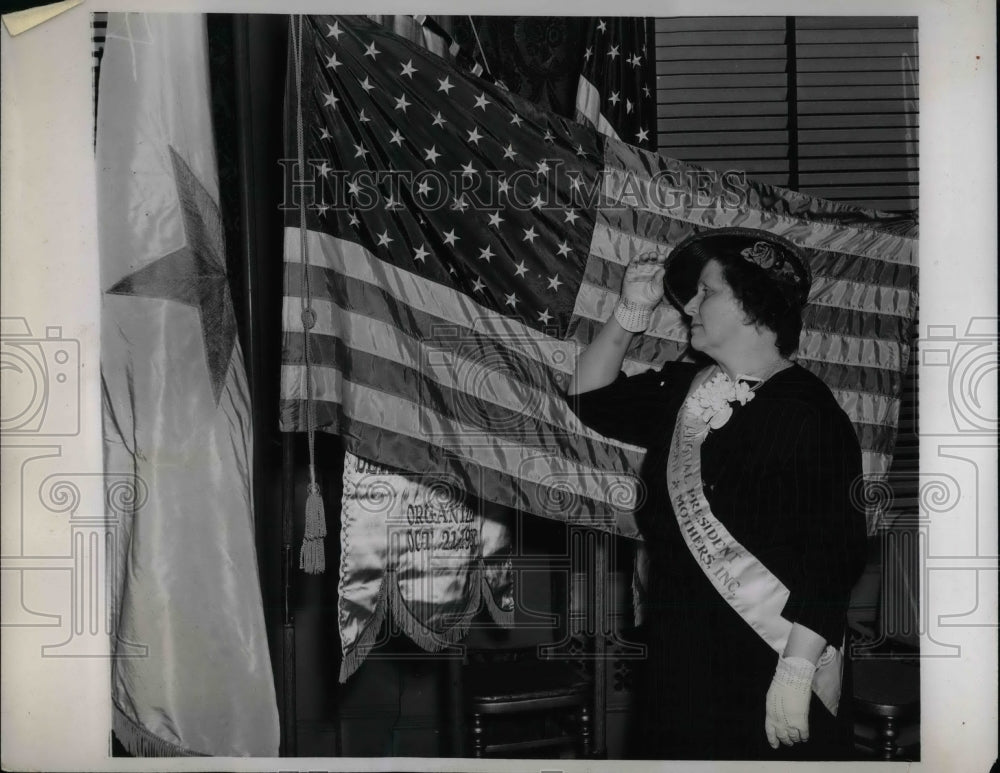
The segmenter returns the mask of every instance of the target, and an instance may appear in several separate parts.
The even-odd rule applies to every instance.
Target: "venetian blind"
[[[797,120],[798,190],[828,199],[846,201],[885,211],[908,211],[917,209],[918,156],[917,152],[918,102],[916,19],[893,17],[801,17],[794,19],[789,42],[794,51]]]
[[[688,17],[656,19],[656,38],[659,148],[663,154],[719,170],[741,170],[754,179],[831,199],[889,211],[909,211],[917,208],[918,142],[918,65],[915,17]]]
[[[662,154],[718,170],[741,170],[754,179],[788,188],[790,160],[790,108],[785,17],[656,18],[655,29],[658,117],[658,146]]]

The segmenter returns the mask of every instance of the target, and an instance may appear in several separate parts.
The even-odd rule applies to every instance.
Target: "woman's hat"
[[[697,283],[702,268],[709,259],[740,259],[758,268],[790,300],[803,307],[807,301],[811,282],[811,275],[799,248],[784,238],[763,230],[738,227],[725,227],[695,234],[681,241],[665,260],[664,288],[669,298],[680,310],[695,295]]]

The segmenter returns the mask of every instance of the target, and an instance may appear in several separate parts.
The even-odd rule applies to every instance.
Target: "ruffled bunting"
[[[460,641],[468,631],[473,617],[484,604],[497,624],[507,627],[512,625],[514,611],[511,531],[505,510],[487,505],[471,506],[463,490],[445,476],[433,477],[397,472],[347,453],[345,459],[341,527],[341,556],[339,586],[339,624],[342,652],[341,683],[355,672],[379,640],[380,631],[387,616],[420,647],[433,652]]]

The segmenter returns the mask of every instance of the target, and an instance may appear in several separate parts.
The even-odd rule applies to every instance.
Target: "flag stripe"
[[[841,307],[811,306],[803,313],[804,351],[832,338],[854,339],[867,344],[873,337],[877,342],[874,349],[885,370],[896,370],[896,364],[905,358],[908,347],[896,344],[905,328],[905,321],[889,316],[853,313]],[[603,322],[609,317],[618,299],[618,293],[583,282],[573,314],[588,319]],[[677,342],[686,342],[688,336],[686,324],[680,314],[670,304],[663,304],[654,311],[646,335],[663,338]],[[847,350],[856,352],[853,356],[840,361],[847,365],[870,365],[860,359],[864,351],[872,352],[872,348],[858,344]],[[820,340],[816,345],[812,339]]]
[[[345,278],[337,289],[338,301],[316,298],[312,302],[314,322],[311,332],[321,343],[327,338],[339,337],[351,341],[351,348],[384,357],[393,353],[392,359],[444,379],[454,380],[463,375],[471,380],[467,388],[493,388],[493,383],[484,385],[477,381],[479,376],[495,372],[496,378],[516,377],[510,386],[510,399],[516,405],[528,397],[516,383],[516,379],[525,380],[523,388],[538,389],[551,396],[552,390],[564,390],[569,374],[563,370],[562,355],[567,345],[555,350],[554,361],[549,361],[530,343],[511,341],[500,343],[479,331],[453,324],[410,307],[401,312],[390,295],[376,286]],[[298,308],[301,298],[288,296],[284,302],[284,327],[289,337],[284,343],[298,353],[303,347],[297,340],[302,334],[303,328]],[[460,375],[448,373],[440,361],[454,354],[468,363]],[[315,363],[336,362],[327,358],[337,353],[332,349],[325,350],[321,347],[313,356]],[[288,289],[294,291],[294,282],[289,282]],[[449,362],[457,367],[460,362]]]
[[[810,303],[868,313],[875,309],[879,309],[882,315],[894,316],[906,319],[912,315],[914,304],[913,295],[909,290],[879,285],[861,283],[840,279],[830,279],[822,277],[814,277],[810,292]]]
[[[506,366],[491,368],[435,346],[433,368],[426,372],[422,369],[428,352],[421,352],[419,342],[395,329],[366,316],[342,312],[337,316],[344,334],[352,340],[351,352],[340,339],[314,331],[311,338],[313,358],[320,362],[352,361],[360,383],[414,404],[443,406],[442,417],[453,421],[444,431],[442,442],[460,432],[477,433],[484,438],[492,433],[501,442],[514,441],[558,453],[561,445],[555,440],[571,433],[590,437],[594,443],[630,448],[625,444],[605,439],[580,424],[563,399],[530,384],[533,376],[541,375],[539,367],[509,352]],[[862,449],[885,451],[884,425],[894,426],[898,419],[899,400],[876,394],[834,389],[834,394],[857,428]],[[296,397],[305,396],[303,336],[286,333],[283,373],[285,394]],[[613,465],[615,450],[581,443],[566,450],[576,458],[581,454],[589,465]],[[330,400],[335,380],[323,367],[316,367],[313,393],[319,400]],[[490,400],[470,390],[483,390],[486,375]]]
[[[602,134],[618,139],[618,135],[613,126],[601,112],[600,108],[601,96],[597,88],[584,77],[581,77],[578,83],[577,102],[577,118],[591,124]]]
[[[436,337],[453,330],[478,351],[485,352],[502,344],[508,352],[514,350],[563,374],[573,374],[578,351],[592,339],[590,320],[581,319],[581,332],[561,340],[537,336],[537,332],[483,309],[484,317],[478,320],[476,330],[464,326],[466,317],[453,310],[447,318],[430,315],[428,320],[422,322],[423,311],[416,306],[403,303],[398,295],[388,292],[377,308],[365,312],[375,320],[380,312],[393,319],[395,327],[411,326],[425,337]],[[661,363],[680,356],[686,348],[686,332],[670,321],[680,316],[668,306],[661,306],[654,314],[651,332],[669,325],[677,328],[670,339],[648,335],[641,337],[641,345],[627,357],[622,369],[630,375],[648,369],[650,361]],[[343,298],[353,279],[346,270],[340,273],[334,268],[325,268],[312,264],[309,269],[316,318],[313,330],[316,334],[336,335],[337,331],[329,288],[336,287]],[[288,295],[284,301],[284,330],[301,333],[302,265],[286,262],[285,282]],[[387,283],[404,292],[411,280],[415,288],[426,281],[388,264],[382,264],[386,274],[399,274]],[[351,262],[361,275],[375,279],[375,272],[363,271],[364,263]],[[446,288],[434,290],[441,299],[453,294],[456,298],[466,298]],[[424,298],[431,293],[417,290],[409,297]],[[355,299],[347,308],[358,309],[360,301]],[[326,255],[336,262],[337,251],[329,251]],[[331,237],[307,232],[321,240]],[[525,330],[531,331],[532,337],[522,336]],[[436,305],[439,312],[447,309],[442,305]],[[318,362],[328,361],[319,356]]]
[[[502,451],[513,445],[538,451],[554,457],[562,454],[565,462],[599,469],[613,469],[621,449],[635,453],[635,447],[604,438],[569,421],[551,423],[544,414],[556,414],[566,405],[561,399],[548,405],[541,394],[539,403],[526,403],[522,409],[489,401],[415,370],[406,363],[377,356],[356,348],[348,354],[358,377],[351,384],[380,394],[374,402],[390,406],[396,429],[413,425],[404,418],[414,411],[418,414],[416,436],[448,449],[461,440],[495,447]],[[886,452],[884,426],[867,416],[884,415],[889,423],[897,421],[898,401],[869,394],[835,390],[835,395],[853,419],[863,451]],[[289,335],[286,341],[286,361],[282,368],[283,394],[294,399],[303,399],[307,392],[301,337]],[[328,367],[313,367],[313,393],[318,402],[339,402],[340,370]],[[347,347],[338,338],[316,335],[312,343],[314,354],[320,358],[338,357],[334,361],[347,359]],[[588,435],[593,442],[573,446],[568,459],[562,441],[568,433]],[[491,455],[485,451],[477,460],[492,467],[503,454]],[[445,411],[428,411],[428,405],[444,406]],[[389,421],[389,415],[383,410],[383,421]],[[332,429],[319,422],[318,429]],[[463,365],[456,365],[454,370],[461,372]]]
[[[836,389],[836,384],[831,384],[850,418],[858,425],[867,423],[894,426],[898,416],[898,400],[878,399],[874,393],[862,399],[863,391],[850,389]],[[449,321],[428,315],[424,320],[414,307],[400,306],[398,298],[387,296],[380,301],[378,310],[368,310],[369,321],[378,319],[379,312],[390,316],[397,315],[405,309],[407,321],[397,320],[397,324],[406,324],[423,337],[432,338],[451,322],[463,322],[460,314]],[[527,348],[529,353],[535,355],[537,362],[548,360],[547,364],[558,363],[564,372],[572,372],[565,365],[575,363],[575,352],[567,356],[565,343],[560,341],[557,347],[547,346],[553,343],[549,338],[539,341],[535,339]],[[317,314],[315,333],[333,334],[336,327],[333,322],[334,314],[327,303],[318,299],[313,303]],[[287,298],[286,303],[285,329],[290,331],[301,330],[298,298]],[[476,351],[484,351],[484,347],[497,345],[495,340],[463,327],[461,335],[468,345],[476,347]],[[350,281],[344,281],[342,285],[344,296],[349,299],[348,307],[361,308],[366,303],[360,299],[364,290]],[[351,339],[356,344],[360,337],[377,329],[385,336],[380,340],[377,335],[372,341],[372,347],[378,343],[385,347],[393,338],[389,331],[383,331],[373,322],[374,327],[368,328],[358,325]],[[513,409],[519,404],[533,404],[526,401],[524,394],[518,394],[519,387],[516,381],[510,381],[507,385],[510,390],[507,406]],[[839,366],[828,370],[833,373],[842,373],[844,382],[853,383],[859,380],[855,371],[859,368],[846,369],[842,367],[843,360],[834,360],[831,364]],[[684,340],[673,339],[672,346],[663,347],[662,355],[659,351],[653,361],[666,361],[672,355],[676,356]],[[625,370],[635,372],[646,369],[645,357],[632,353],[629,358],[631,362]],[[399,274],[397,288],[407,291],[405,281],[410,278],[422,281],[417,277],[401,277],[406,273],[384,263],[384,271]],[[299,265],[291,263],[287,265],[289,292],[295,292],[299,285],[294,278]],[[643,355],[656,347],[651,336],[643,336]],[[316,288],[323,288],[332,277],[316,276],[312,284]],[[870,348],[875,343],[867,339],[857,339],[857,350],[863,353],[866,347]],[[883,448],[885,440],[862,443],[864,448]],[[513,373],[526,374],[529,366],[521,364],[513,368]],[[884,368],[875,367],[863,369],[890,372],[898,379],[899,369],[888,371]],[[809,365],[822,361],[815,357],[812,361],[803,355],[803,364]],[[869,351],[868,356],[878,362],[878,356],[886,357],[885,353],[872,355]],[[828,338],[836,342],[845,337],[834,335]],[[320,362],[330,361],[322,353],[318,358]],[[604,322],[600,311],[593,319]],[[559,419],[553,415],[548,420],[558,423]],[[803,350],[808,353],[809,343],[804,343]],[[374,297],[373,288],[369,286],[369,296]],[[587,296],[581,287],[581,296],[585,301]],[[613,303],[604,309],[609,315]],[[538,347],[545,347],[547,358]],[[676,331],[678,339],[682,335],[679,327]],[[511,344],[522,343],[512,337]],[[505,318],[501,318],[505,324],[511,322]],[[586,340],[585,334],[577,340]],[[818,345],[822,348],[827,348],[822,342]],[[446,367],[441,374],[449,373]],[[353,265],[363,266],[359,261]],[[502,420],[497,416],[498,426]],[[322,239],[325,235],[315,234]]]
[[[312,282],[311,287],[317,298],[323,298],[323,287],[338,287],[340,277],[355,279],[383,289],[403,309],[415,309],[442,321],[471,329],[511,346],[517,345],[522,353],[565,373],[573,373],[578,346],[572,342],[562,341],[479,304],[464,294],[383,261],[360,245],[325,233],[307,230],[307,248],[310,265],[331,271],[322,282]],[[297,229],[287,228],[285,236],[286,282],[290,284],[289,295],[300,295],[300,247]],[[295,318],[286,314],[286,320]]]
[[[605,172],[602,178],[604,196],[612,201],[622,201],[627,194],[637,195],[636,207],[708,228],[735,226],[758,228],[779,234],[804,248],[867,257],[878,260],[908,264],[915,263],[915,246],[912,238],[887,231],[881,231],[869,224],[863,227],[841,222],[825,222],[794,217],[783,207],[768,209],[754,207],[764,201],[774,205],[786,201],[778,197],[779,189],[762,184],[735,182],[723,173],[705,173],[701,178],[715,187],[703,197],[662,181],[658,188],[648,176],[648,160],[639,150],[609,139],[605,143]],[[799,197],[819,210],[815,215],[833,217],[843,209],[833,202]],[[684,171],[690,177],[690,170],[667,158],[660,157],[657,173]],[[737,207],[726,201],[727,194],[741,204]]]
[[[844,335],[803,329],[798,353],[800,359],[840,364],[846,366],[864,366],[889,371],[898,371],[902,369],[905,354],[898,342],[861,337],[852,337]]]
[[[644,210],[605,207],[598,211],[595,218],[595,231],[591,244],[591,254],[599,255],[611,264],[625,266],[634,255],[651,252],[666,256],[679,241],[703,229],[685,221]],[[876,258],[802,247],[814,278],[823,277],[883,287],[894,287],[910,291],[915,287],[918,271],[916,266],[905,263],[895,263]],[[620,249],[623,243],[613,243],[620,234],[627,234],[634,248],[624,254]]]
[[[574,428],[554,426],[532,415],[524,414],[439,383],[397,362],[354,350],[350,352],[351,362],[356,363],[357,377],[350,383],[354,388],[371,390],[377,403],[389,405],[380,411],[384,421],[396,428],[414,426],[413,435],[435,445],[450,448],[471,443],[485,446],[492,438],[493,446],[481,450],[482,458],[502,457],[515,447],[555,456],[559,455],[565,436]],[[589,433],[594,442],[581,444],[561,457],[569,464],[600,468],[614,468],[624,450],[638,453],[637,449]],[[318,401],[340,402],[338,390],[342,373],[337,367],[312,367],[313,394]],[[282,370],[284,393],[291,398],[302,399],[307,395],[304,366],[287,363]],[[365,419],[365,412],[349,407],[347,414]],[[431,409],[427,406],[442,406],[442,410]]]
[[[891,340],[872,339],[866,336],[853,337],[842,333],[832,333],[804,328],[800,346],[800,356],[807,359],[837,363],[848,366],[863,366],[893,371],[900,370],[904,354],[899,344]],[[582,284],[574,314],[587,319],[603,322],[611,315],[619,294],[587,284]],[[686,330],[678,321],[679,316],[661,306],[654,315],[658,317],[656,324],[647,335],[654,333],[670,340],[680,342],[688,340]]]
[[[867,312],[877,309],[882,314],[904,317],[912,316],[915,305],[914,295],[910,289],[898,286],[897,275],[909,273],[892,270],[883,272],[884,276],[875,276],[877,268],[869,258],[867,266],[864,258],[859,258],[851,271],[841,269],[843,263],[852,263],[852,256],[817,253],[816,260],[809,262],[814,274],[809,303],[842,307]],[[669,232],[674,239],[669,242],[642,237],[611,223],[608,213],[601,211],[595,225],[590,254],[604,262],[607,268],[588,268],[588,277],[594,271],[608,287],[619,287],[625,268],[634,257],[647,254],[669,255],[674,245],[688,234],[679,229]],[[870,281],[855,281],[844,276],[851,273],[871,276]]]
[[[427,443],[421,438],[345,415],[340,404],[332,402],[316,402],[316,419],[352,442],[359,457],[374,459],[384,455],[387,447],[396,450],[397,457],[408,471],[460,482],[465,490],[479,493],[484,499],[519,511],[606,529],[630,538],[640,538],[628,503],[635,494],[634,484],[627,475],[616,476],[604,470],[592,471],[560,467],[544,456],[527,457],[520,478],[500,468],[485,466],[440,446]],[[282,423],[293,425],[306,415],[306,402],[284,398],[280,405]],[[592,475],[598,476],[597,490],[606,494],[600,499],[592,499],[582,494],[578,482]]]
[[[833,305],[830,299],[844,295],[855,299],[852,308],[897,316],[912,315],[915,305],[913,289],[916,275],[913,266],[887,263],[862,256],[846,255],[815,250],[805,250],[813,276],[810,302]],[[666,257],[677,243],[695,232],[696,228],[671,228],[666,221],[672,220],[667,216],[655,216],[662,226],[657,233],[651,227],[645,231],[632,231],[631,227],[641,228],[639,218],[623,216],[608,210],[600,210],[597,216],[589,254],[602,260],[601,264],[592,268],[594,261],[587,267],[603,279],[601,283],[613,288],[619,287],[626,266],[636,256],[652,254]]]
[[[916,266],[904,263],[895,263],[865,256],[846,254],[806,248],[804,252],[815,280],[818,276],[872,286],[897,288],[911,293],[916,284],[918,272]]]
[[[892,457],[891,453],[879,453],[863,451],[862,456],[863,469],[867,477],[878,479],[884,477],[888,472],[892,461]]]
[[[861,291],[867,296],[871,305],[859,310],[846,305],[830,303],[828,296],[814,298],[804,310],[803,319],[805,328],[831,332],[843,331],[848,336],[870,336],[883,339],[898,340],[902,331],[907,329],[909,322],[908,317],[881,313],[879,301],[886,296],[880,287],[860,288],[848,285],[848,289]],[[588,261],[583,280],[584,285],[594,285],[617,295],[625,273],[625,266],[598,258]],[[680,313],[671,303],[665,302],[656,309],[647,334],[679,339],[682,334],[686,338],[687,330]]]
[[[862,425],[874,425],[875,431],[881,435],[886,426],[895,427],[898,422],[899,400],[880,394],[855,390],[832,390],[840,405],[858,428]],[[876,442],[867,443],[864,447],[871,449],[880,447]]]
[[[340,310],[336,317],[343,335],[352,341],[348,348],[340,338],[313,331],[311,335],[311,359],[323,363],[356,362],[358,381],[419,405],[442,405],[442,415],[453,416],[458,424],[478,427],[480,432],[489,429],[488,421],[495,421],[497,435],[503,437],[514,431],[519,438],[549,435],[534,442],[546,448],[552,444],[551,438],[562,437],[568,433],[585,435],[597,442],[603,441],[602,437],[580,423],[541,366],[510,351],[503,353],[503,364],[496,357],[484,362],[476,357],[467,340],[432,340],[427,344],[373,318]],[[304,364],[303,336],[290,331],[285,334],[283,367],[287,365],[289,384],[300,383],[295,397],[305,397],[304,382],[295,382],[305,374],[299,370]],[[321,399],[329,399],[322,380],[317,380],[312,393]],[[617,448],[629,448],[627,444],[611,440],[607,443]],[[585,451],[587,445],[581,444],[567,452]],[[448,393],[445,403],[438,403],[443,389]],[[393,375],[392,367],[399,369],[399,375]]]
[[[368,314],[365,308],[358,314],[338,308],[334,311],[340,333],[351,341],[349,353],[339,338],[323,334],[322,322],[311,334],[311,358],[316,361],[334,363],[351,359],[367,373],[384,370],[383,362],[390,362],[403,368],[399,378],[390,378],[382,384],[384,390],[418,403],[438,398],[437,385],[452,392],[447,408],[461,417],[464,411],[477,416],[496,413],[498,422],[503,411],[521,411],[546,423],[545,431],[557,435],[559,425],[572,421],[564,400],[552,398],[557,386],[549,374],[540,365],[508,351],[482,362],[469,345],[476,345],[471,337],[460,340],[422,339],[420,323],[411,328],[417,337],[412,337]],[[283,365],[305,365],[303,337],[288,330]],[[498,427],[498,431],[511,420],[508,416]],[[368,379],[367,384],[377,386],[379,382]],[[485,408],[489,404],[496,406],[496,411]]]
[[[607,142],[604,165],[616,171],[617,178],[628,169],[653,169],[660,180],[686,180],[698,183],[680,186],[688,189],[685,194],[663,203],[660,196],[651,197],[652,202],[676,207],[678,203],[697,203],[689,208],[679,207],[680,212],[701,212],[713,215],[705,225],[717,227],[722,224],[714,221],[715,210],[705,204],[728,206],[731,213],[741,210],[802,222],[807,225],[831,226],[843,231],[842,236],[856,238],[861,245],[872,243],[882,238],[897,237],[899,241],[887,242],[899,249],[887,251],[893,261],[915,264],[917,246],[911,242],[916,235],[916,224],[911,214],[879,212],[812,196],[747,179],[741,170],[721,173],[661,155],[649,161],[641,150],[615,142]],[[814,236],[803,245],[826,249],[834,249],[817,242]],[[888,259],[879,253],[869,256],[878,259]],[[829,229],[822,229],[819,234],[830,234]]]
[[[810,303],[803,312],[803,328],[830,333],[842,332],[847,337],[869,337],[890,341],[903,341],[910,322],[905,318],[868,311],[862,312],[837,306],[829,306],[818,303]],[[900,350],[908,350],[907,346],[902,346]]]
[[[480,427],[464,425],[428,407],[406,399],[393,399],[394,411],[384,411],[386,392],[379,388],[347,379],[336,368],[313,369],[314,379],[327,399],[317,401],[317,422],[335,421],[338,411],[331,405],[350,406],[350,410],[343,410],[343,416],[374,426],[378,426],[409,438],[415,438],[446,453],[453,454],[476,465],[498,471],[515,471],[518,478],[541,485],[546,481],[570,478],[579,482],[582,495],[594,502],[614,503],[621,494],[616,485],[630,477],[630,473],[615,469],[619,463],[593,464],[571,460],[542,448],[528,446],[502,438],[497,442],[483,442],[496,434],[484,432]],[[304,384],[304,368],[297,373],[291,367],[285,367],[286,400],[296,402],[294,386]],[[630,452],[633,463],[637,464],[641,453]],[[428,438],[438,438],[440,442],[428,442]],[[325,416],[319,409],[326,403]],[[304,401],[298,410],[301,417],[304,406]],[[376,454],[373,458],[384,456],[383,450]]]
[[[903,383],[902,373],[889,371],[882,369],[857,366],[845,367],[841,364],[800,359],[800,363],[820,378],[833,390],[846,390],[851,389],[862,392],[870,392],[876,394],[897,394]]]
[[[696,231],[687,223],[684,228],[668,228],[668,217],[658,216],[663,227],[657,232],[646,231],[638,232],[629,227],[637,225],[636,220],[629,215],[619,216],[617,210],[600,209],[597,214],[590,247],[590,255],[598,257],[612,265],[627,266],[633,258],[654,254],[665,257],[672,251],[673,245]],[[676,219],[674,223],[683,223]]]

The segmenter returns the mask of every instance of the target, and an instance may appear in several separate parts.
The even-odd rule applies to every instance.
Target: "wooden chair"
[[[590,682],[579,676],[569,663],[562,661],[546,661],[538,659],[535,647],[522,649],[468,653],[464,675],[469,733],[468,744],[473,757],[501,756],[555,757],[561,750],[587,759],[591,754]]]
[[[880,589],[877,606],[877,616],[872,629],[856,621],[851,624],[858,640],[852,648],[853,707],[855,718],[855,745],[859,750],[886,760],[919,760],[920,669],[916,582],[919,575],[919,547],[917,531],[910,519],[898,518],[881,533]]]
[[[919,725],[914,726],[913,721],[919,719],[920,697],[918,660],[879,659],[856,660],[853,665],[855,724],[856,722],[855,742],[862,750],[886,760],[919,759]]]

